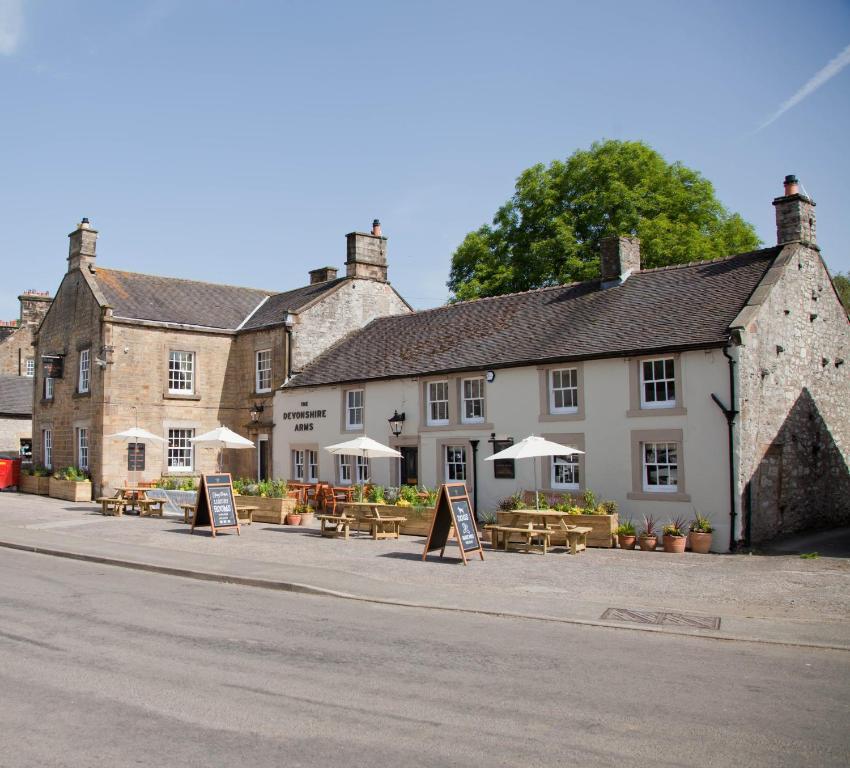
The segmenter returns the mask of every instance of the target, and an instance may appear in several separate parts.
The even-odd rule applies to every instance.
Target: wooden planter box
[[[51,477],[49,479],[49,497],[76,502],[92,501],[92,483],[89,481],[78,481],[62,480]]]
[[[427,536],[430,531],[435,511],[435,507],[401,507],[394,505],[376,505],[363,502],[352,502],[344,504],[344,510],[346,514],[355,516],[366,513],[376,506],[380,515],[391,516],[402,516],[407,518],[405,523],[401,524],[400,533],[407,535]]]
[[[26,493],[48,496],[49,492],[50,476],[34,476],[21,474],[20,481],[19,492]]]
[[[244,496],[235,494],[234,498],[237,505],[254,506],[258,508],[253,514],[253,521],[283,525],[285,516],[293,512],[298,500],[290,498],[275,498],[255,496]]]
[[[618,526],[618,514],[608,515],[591,515],[581,514],[579,515],[568,515],[565,519],[568,524],[591,527],[592,531],[587,535],[587,547],[595,547],[610,548],[616,546],[616,536],[615,532]],[[498,511],[497,516],[497,522],[501,525],[510,524],[512,517],[512,513]],[[552,537],[552,543],[563,543],[564,536],[559,538],[556,530]]]

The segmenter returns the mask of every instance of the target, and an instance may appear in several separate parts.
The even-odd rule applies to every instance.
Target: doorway
[[[270,480],[270,456],[268,435],[261,435],[258,437],[257,448],[258,465],[257,470],[257,477],[259,481]]]
[[[400,463],[400,485],[418,485],[418,448],[414,447],[398,447],[401,454]]]

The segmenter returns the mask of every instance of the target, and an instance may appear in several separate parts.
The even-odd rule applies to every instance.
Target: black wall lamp
[[[264,410],[264,405],[255,403],[250,410],[250,414],[251,420],[255,423],[259,421],[260,416]]]
[[[391,431],[394,437],[398,438],[402,431],[405,418],[405,413],[399,414],[395,409],[392,417],[388,419]]]

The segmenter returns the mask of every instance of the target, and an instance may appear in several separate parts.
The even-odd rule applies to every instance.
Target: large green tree
[[[496,213],[491,224],[469,233],[453,255],[449,284],[455,301],[495,295],[592,278],[599,275],[599,239],[611,235],[637,235],[641,240],[641,262],[646,268],[720,257],[757,248],[759,240],[753,227],[736,214],[730,214],[716,198],[712,184],[697,172],[677,162],[670,164],[645,143],[610,140],[594,144],[589,151],[577,151],[564,162],[556,160],[547,167],[540,163],[524,171],[517,180],[514,195]]]

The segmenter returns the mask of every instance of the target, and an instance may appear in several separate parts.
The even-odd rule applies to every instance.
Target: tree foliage
[[[517,180],[514,195],[496,212],[492,223],[468,234],[453,255],[448,285],[457,301],[589,279],[599,275],[599,239],[611,235],[637,235],[641,240],[641,265],[651,267],[715,258],[751,250],[760,244],[753,227],[736,214],[730,214],[716,198],[712,184],[698,173],[677,162],[670,164],[645,143],[610,140],[594,144],[589,151],[577,151],[564,162],[556,160],[547,167],[540,163],[524,171]]]
[[[850,314],[850,273],[846,274],[843,274],[839,272],[833,276],[833,281],[841,301],[849,316]]]

